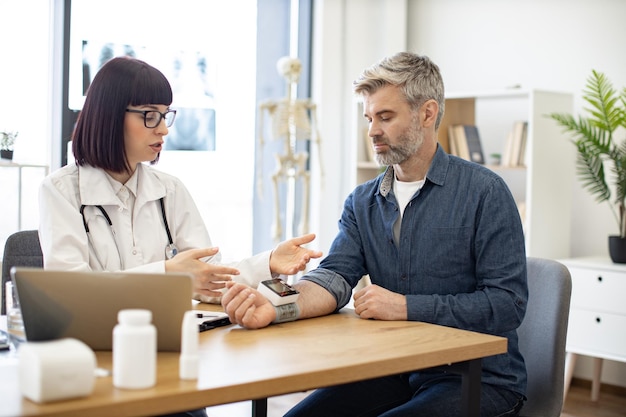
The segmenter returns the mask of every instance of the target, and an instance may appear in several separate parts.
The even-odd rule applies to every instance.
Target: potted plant
[[[0,157],[3,159],[12,160],[14,148],[14,144],[18,134],[18,132],[2,131],[4,132],[0,132]]]
[[[499,153],[492,153],[488,156],[490,156],[490,165],[492,165],[497,166],[501,164],[501,154]]]
[[[577,173],[584,187],[600,202],[608,202],[617,222],[619,233],[609,237],[609,251],[612,261],[618,263],[626,263],[626,141],[617,138],[616,132],[623,134],[622,128],[626,128],[626,86],[620,93],[614,89],[612,84],[603,73],[593,70],[583,91],[583,98],[589,106],[584,108],[586,116],[579,115],[577,119],[573,115],[554,113],[548,115],[572,135],[572,141],[577,149]]]

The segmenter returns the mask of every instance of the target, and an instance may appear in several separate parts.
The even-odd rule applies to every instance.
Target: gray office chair
[[[4,316],[6,307],[5,300],[5,282],[10,279],[10,270],[12,266],[37,267],[43,267],[43,257],[41,249],[37,230],[23,230],[15,233],[9,236],[5,244],[4,253],[2,263],[2,297],[1,312]]]
[[[529,296],[527,311],[522,323],[518,330],[520,350],[526,362],[528,376],[527,401],[521,411],[520,417],[560,417],[563,404],[565,360],[565,350],[571,291],[571,277],[568,269],[557,261],[546,259],[529,257],[527,261]]]

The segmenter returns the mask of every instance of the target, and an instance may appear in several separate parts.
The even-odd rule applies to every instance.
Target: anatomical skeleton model
[[[272,236],[277,241],[282,239],[283,231],[280,213],[280,184],[287,184],[286,210],[285,218],[287,238],[291,238],[293,231],[293,222],[296,204],[295,183],[300,181],[302,185],[302,199],[300,203],[301,213],[298,234],[308,233],[309,225],[309,215],[310,173],[307,168],[309,153],[302,151],[296,151],[296,144],[301,141],[311,140],[317,147],[319,156],[320,142],[319,134],[317,130],[316,105],[308,99],[296,99],[294,94],[301,72],[301,63],[297,58],[283,57],[277,61],[278,72],[284,77],[287,83],[287,92],[285,98],[278,100],[270,100],[260,104],[259,138],[260,146],[259,155],[261,155],[265,141],[263,135],[264,120],[266,111],[271,119],[271,129],[274,140],[282,140],[284,144],[284,154],[276,154],[277,168],[272,177],[275,214],[272,230]],[[262,164],[257,163],[257,184],[262,191],[261,173]],[[321,160],[320,161],[320,174],[323,175]]]

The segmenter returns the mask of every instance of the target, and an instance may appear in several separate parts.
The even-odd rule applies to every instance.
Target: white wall
[[[326,176],[325,186],[315,200],[320,248],[326,251],[336,232],[336,224],[343,200],[350,190],[347,162],[352,158],[353,149],[347,149],[350,127],[351,81],[359,75],[361,69],[386,55],[405,49],[428,55],[440,66],[448,92],[498,90],[517,84],[523,87],[572,92],[575,96],[575,111],[580,111],[582,105],[581,92],[592,69],[604,72],[619,90],[626,85],[626,56],[624,52],[626,2],[618,0],[316,0],[317,17],[314,52],[313,98],[319,105]],[[573,201],[563,203],[572,205],[571,256],[607,255],[607,236],[616,232],[617,227],[608,206],[597,204],[576,178],[572,178]],[[603,382],[626,386],[626,364],[606,362],[602,378]],[[575,376],[590,379],[590,361],[578,360]],[[399,36],[397,31],[405,28],[406,36]],[[558,155],[554,160],[558,170]]]

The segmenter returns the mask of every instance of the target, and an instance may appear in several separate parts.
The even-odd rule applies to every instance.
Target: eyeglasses
[[[126,112],[136,113],[143,114],[144,118],[144,126],[147,128],[156,128],[160,124],[162,119],[165,119],[166,125],[167,127],[171,127],[175,119],[176,114],[176,110],[169,110],[164,113],[154,110],[144,110],[126,109]]]

